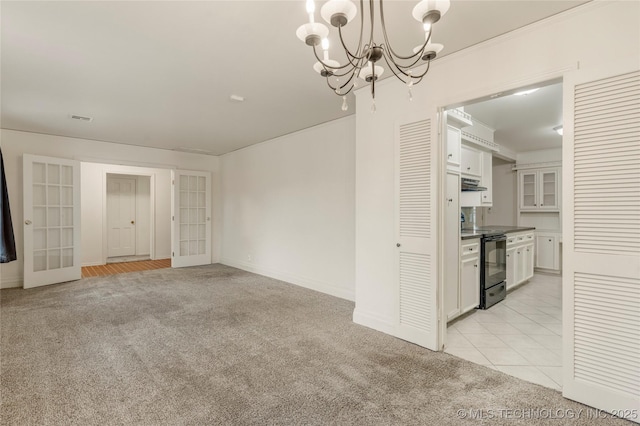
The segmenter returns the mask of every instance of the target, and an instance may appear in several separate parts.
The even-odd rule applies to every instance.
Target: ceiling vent
[[[187,153],[198,154],[209,155],[216,156],[217,154],[211,151],[203,149],[192,148],[186,147],[178,147],[173,149],[173,151],[183,152]]]
[[[90,122],[94,119],[91,117],[84,116],[72,114],[70,116],[71,119],[87,122]]]

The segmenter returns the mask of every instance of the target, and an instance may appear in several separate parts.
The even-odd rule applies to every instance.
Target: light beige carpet
[[[559,393],[443,353],[436,353],[352,323],[353,303],[229,267],[213,265],[204,267],[158,270],[94,278],[32,290],[13,289],[1,291],[1,344],[0,355],[1,425],[191,424],[276,424],[451,425],[463,423],[458,410],[484,410],[485,422],[466,419],[471,424],[530,424],[532,419],[501,418],[501,410],[579,410],[587,408],[563,398]],[[585,415],[576,421],[543,422],[547,424],[593,424]],[[598,424],[613,424],[625,421],[608,419]]]

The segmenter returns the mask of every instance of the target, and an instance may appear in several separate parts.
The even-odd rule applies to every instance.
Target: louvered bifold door
[[[564,92],[564,110],[563,185],[565,189],[563,205],[565,230],[563,245],[564,268],[563,277],[564,364],[563,389],[564,396],[616,414],[627,414],[627,418],[637,421],[640,410],[640,70],[612,76],[602,76],[594,72],[576,72],[565,79]]]
[[[172,210],[172,267],[182,267],[211,264],[211,174],[206,172],[175,170],[172,174],[173,185]]]
[[[436,240],[435,183],[435,154],[437,137],[436,122],[432,117],[423,120],[401,123],[396,128],[396,148],[397,242],[396,246],[398,279],[397,296],[397,336],[433,350],[437,350],[438,333],[437,318]]]

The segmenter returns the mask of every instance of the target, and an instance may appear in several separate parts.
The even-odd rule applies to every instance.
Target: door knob
[[[134,222],[132,219],[131,224],[135,224],[135,220]]]
[[[25,224],[27,225],[31,225],[32,223],[32,221],[30,220],[25,220]]]
[[[397,247],[401,247],[401,244],[399,243],[396,244]]]

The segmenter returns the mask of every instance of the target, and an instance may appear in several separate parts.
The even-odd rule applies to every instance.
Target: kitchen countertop
[[[463,240],[483,237],[486,234],[490,233],[494,234],[499,232],[500,233],[508,234],[511,233],[535,230],[535,227],[527,227],[505,226],[483,226],[485,227],[467,228],[463,228],[461,232],[461,239]]]

